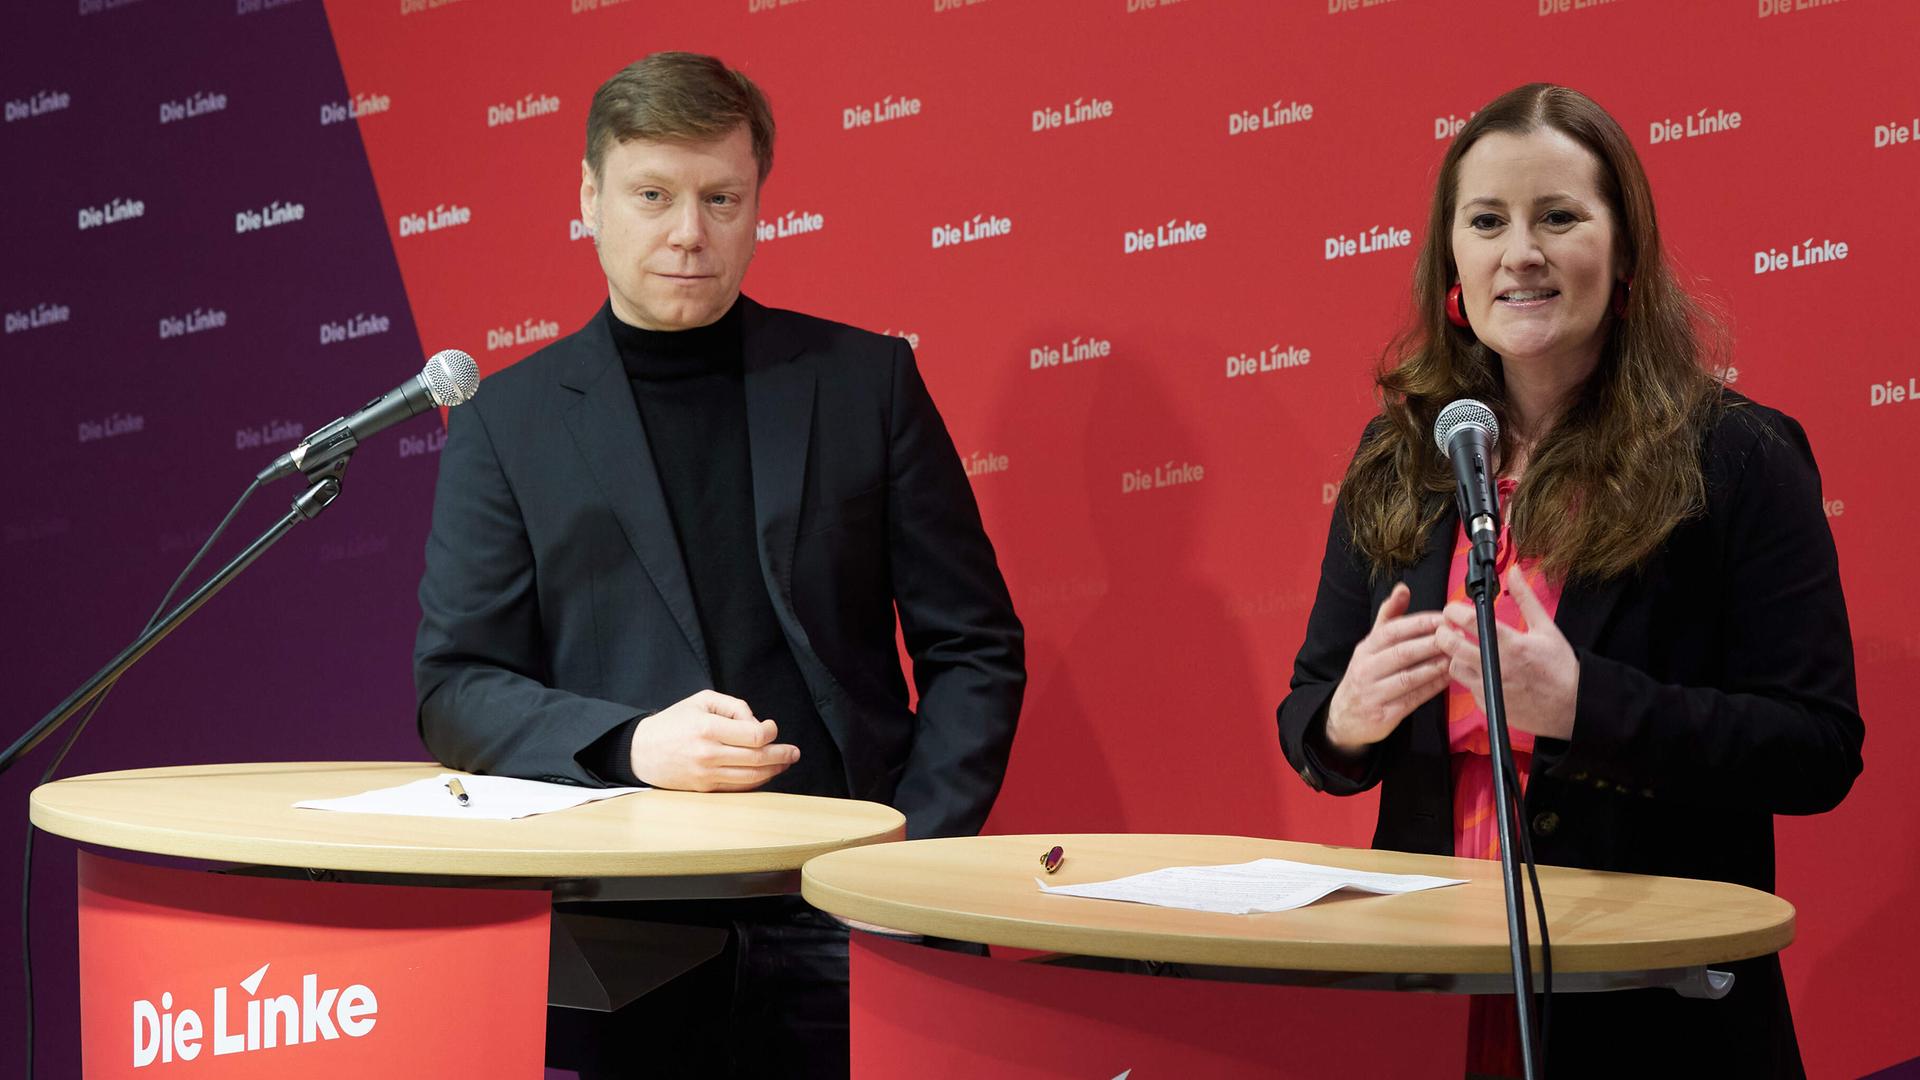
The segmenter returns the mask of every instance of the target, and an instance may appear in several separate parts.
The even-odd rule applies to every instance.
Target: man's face
[[[651,330],[683,330],[715,323],[733,305],[755,248],[759,172],[745,123],[727,135],[710,141],[666,142],[638,139],[616,144],[605,157],[598,178],[583,161],[582,217],[591,223],[614,314],[628,324]]]

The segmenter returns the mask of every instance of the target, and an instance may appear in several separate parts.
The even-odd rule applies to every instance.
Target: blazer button
[[[1536,836],[1549,837],[1556,833],[1560,820],[1556,812],[1546,811],[1536,815],[1533,821],[1533,830]]]

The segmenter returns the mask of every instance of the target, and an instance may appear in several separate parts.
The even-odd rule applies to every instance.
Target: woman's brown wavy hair
[[[1347,472],[1340,495],[1355,547],[1381,575],[1409,566],[1421,556],[1432,529],[1449,509],[1455,479],[1429,436],[1438,410],[1457,398],[1478,398],[1511,430],[1501,360],[1469,331],[1451,326],[1442,310],[1445,294],[1457,277],[1450,243],[1461,157],[1489,132],[1524,134],[1547,128],[1563,133],[1590,151],[1598,161],[1598,189],[1617,222],[1616,252],[1632,281],[1625,317],[1612,316],[1599,365],[1551,430],[1532,450],[1520,485],[1505,510],[1514,543],[1556,578],[1608,578],[1634,568],[1660,546],[1678,523],[1699,511],[1705,501],[1699,442],[1719,403],[1719,384],[1706,368],[1721,339],[1718,322],[1680,287],[1663,254],[1649,184],[1628,136],[1600,106],[1577,90],[1535,83],[1505,93],[1470,118],[1444,156],[1413,277],[1413,316],[1385,353],[1375,379],[1382,408]]]

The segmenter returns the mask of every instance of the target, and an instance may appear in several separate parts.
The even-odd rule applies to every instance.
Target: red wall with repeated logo
[[[965,459],[1031,641],[1032,689],[993,831],[1190,830],[1365,843],[1375,804],[1312,794],[1284,766],[1272,720],[1310,604],[1332,491],[1370,407],[1368,370],[1406,310],[1410,265],[1448,126],[1511,85],[1545,79],[1585,89],[1619,118],[1644,156],[1673,253],[1700,291],[1722,303],[1735,333],[1734,386],[1801,419],[1818,452],[1848,590],[1868,733],[1866,773],[1839,812],[1780,823],[1780,889],[1801,911],[1799,943],[1785,955],[1807,1058],[1817,1075],[1857,1074],[1920,1054],[1907,973],[1920,964],[1920,941],[1901,914],[1920,899],[1920,808],[1902,794],[1920,739],[1902,720],[1919,639],[1907,619],[1916,597],[1899,550],[1920,524],[1911,479],[1920,402],[1882,400],[1920,374],[1902,326],[1920,226],[1912,204],[1920,174],[1919,6],[1896,2],[1570,0],[1072,0],[552,2],[507,10],[475,3],[328,5],[349,89],[392,102],[359,122],[422,338],[464,344],[492,371],[537,347],[496,340],[529,320],[572,332],[605,295],[589,240],[573,238],[584,113],[594,87],[623,62],[665,47],[715,52],[756,78],[774,102],[781,135],[748,292],[762,301],[909,336]],[[1757,273],[1761,253],[1844,241],[1845,260]],[[400,237],[396,220],[443,206],[472,209],[458,227]],[[1401,230],[1413,243],[1329,259],[1334,244]],[[1192,224],[1204,238],[1145,251],[1127,237]],[[549,97],[557,111],[520,117],[520,102]],[[1129,477],[1157,472],[1191,482],[1138,486]]]

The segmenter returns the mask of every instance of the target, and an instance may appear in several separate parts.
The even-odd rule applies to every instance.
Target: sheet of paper
[[[1465,879],[1363,872],[1278,859],[1261,859],[1241,864],[1171,867],[1107,881],[1074,885],[1049,885],[1036,877],[1042,891],[1056,894],[1122,901],[1227,914],[1247,914],[1283,911],[1305,906],[1343,888],[1378,894],[1406,893],[1465,883]]]
[[[648,789],[632,787],[591,788],[505,777],[470,775],[446,772],[432,778],[340,798],[295,802],[296,808],[375,814],[479,820],[508,820],[554,812]],[[463,806],[446,785],[456,778],[462,783],[470,799]]]

